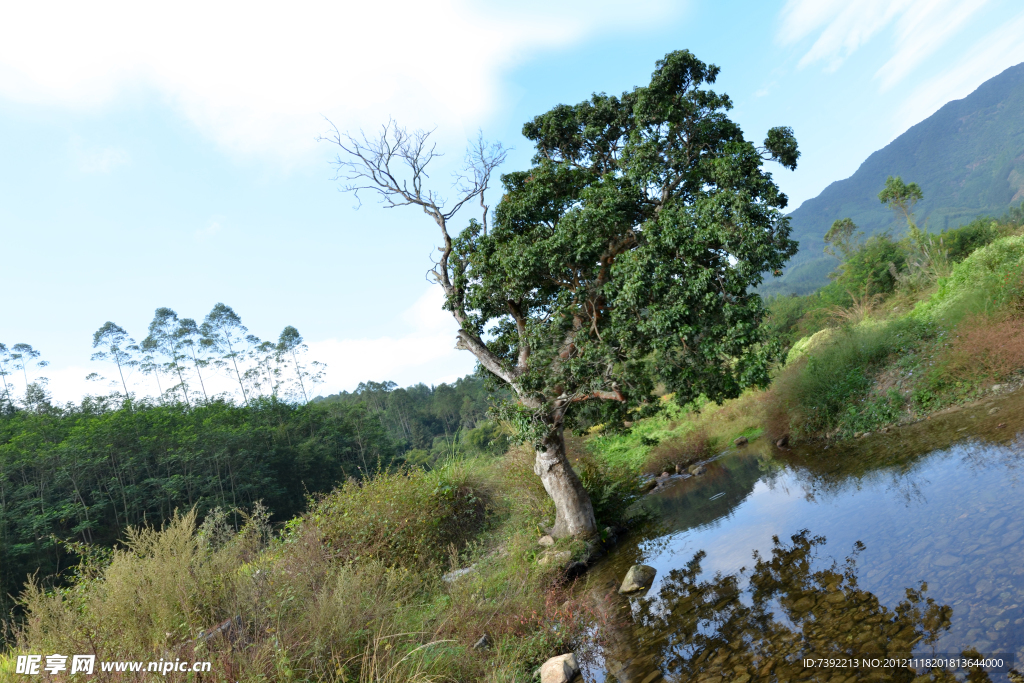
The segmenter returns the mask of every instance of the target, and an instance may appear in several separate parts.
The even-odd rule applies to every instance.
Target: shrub
[[[507,451],[511,443],[507,432],[498,423],[491,421],[484,421],[462,435],[461,443],[468,453],[492,455],[501,455]]]
[[[418,469],[402,469],[389,472],[382,471],[362,483],[348,481],[331,493],[316,500],[305,522],[314,526],[331,554],[341,561],[376,559],[390,566],[422,568],[443,561],[451,544],[460,547],[483,527],[486,506],[483,493],[468,484],[463,466],[456,461],[451,461],[428,473]]]
[[[817,297],[811,296],[773,296],[766,299],[765,303],[768,310],[768,315],[765,325],[771,336],[780,340],[786,345],[790,344],[804,334],[798,334],[798,325],[811,308],[817,303]]]
[[[957,263],[963,260],[976,250],[989,244],[1000,236],[999,224],[991,219],[982,217],[977,219],[966,225],[957,228],[945,230],[941,234],[942,242],[947,250],[950,261]]]
[[[914,311],[914,316],[922,319],[943,320],[952,326],[968,315],[993,312],[1024,299],[1024,236],[1012,236],[999,239],[977,250],[961,262],[955,265],[950,276],[939,281],[938,289],[929,300],[918,305]]]
[[[833,283],[823,288],[822,297],[835,305],[845,306],[849,304],[849,292],[873,294],[885,294],[893,292],[898,282],[892,271],[898,272],[905,266],[908,251],[904,245],[893,240],[890,235],[883,233],[872,236],[841,265]]]

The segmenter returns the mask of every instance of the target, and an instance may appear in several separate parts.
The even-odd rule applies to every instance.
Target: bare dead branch
[[[441,230],[443,245],[434,267],[428,272],[444,289],[451,312],[461,327],[468,317],[464,307],[464,295],[454,283],[454,272],[449,261],[453,251],[453,240],[446,224],[464,204],[477,197],[484,212],[483,227],[486,235],[488,206],[483,199],[495,169],[505,161],[508,152],[498,143],[488,145],[481,135],[470,145],[462,171],[456,174],[454,185],[458,198],[448,207],[444,198],[428,187],[425,181],[429,180],[428,168],[431,162],[442,156],[430,138],[433,131],[415,131],[411,133],[392,120],[382,125],[380,131],[371,137],[361,130],[358,136],[342,132],[328,119],[331,131],[318,139],[335,144],[341,150],[333,163],[337,170],[334,180],[343,183],[341,190],[353,193],[359,202],[359,192],[374,193],[386,208],[417,206],[433,219]],[[526,368],[509,371],[477,336],[461,329],[456,347],[470,350],[487,369],[510,384]],[[525,327],[520,327],[522,344],[526,344]],[[526,357],[520,352],[520,363],[524,366]]]

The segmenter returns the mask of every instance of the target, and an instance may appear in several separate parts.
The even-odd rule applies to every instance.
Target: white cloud
[[[881,79],[881,90],[886,91],[908,75],[918,66],[939,49],[971,16],[985,5],[988,0],[975,0],[966,2],[954,0],[931,0],[925,3],[916,3],[929,5],[926,11],[911,11],[902,15],[897,22],[897,51],[878,71],[876,76]]]
[[[977,42],[975,46],[960,59],[955,67],[924,82],[912,90],[897,113],[900,131],[924,119],[949,101],[965,97],[985,81],[997,75],[1010,66],[1024,61],[1024,12],[1015,18],[992,31]]]
[[[354,389],[361,381],[394,381],[403,386],[422,381],[429,384],[452,381],[473,371],[475,359],[469,352],[456,350],[454,346],[458,327],[449,312],[442,310],[443,292],[439,286],[432,286],[401,316],[405,329],[400,335],[378,338],[359,338],[331,339],[309,342],[311,358],[328,364],[326,381],[320,392],[325,394]]]
[[[671,11],[672,0],[643,0],[626,14],[616,2],[520,3],[501,11],[484,2],[396,0],[385,5],[357,0],[311,0],[282,4],[186,0],[168,4],[110,0],[85,3],[66,1],[50,3],[6,3],[0,10],[0,96],[18,101],[80,108],[102,106],[128,87],[154,88],[221,145],[242,152],[269,152],[286,156],[309,149],[325,115],[347,130],[395,115],[412,127],[437,124],[472,129],[500,104],[499,80],[502,70],[544,48],[568,45],[592,33],[633,23],[655,23]]]
[[[794,45],[816,35],[816,39],[797,64],[801,68],[821,62],[827,72],[835,71],[849,57],[881,32],[894,24],[894,55],[876,74],[882,81],[882,89],[888,89],[904,78],[923,61],[948,41],[987,0],[789,0],[783,9],[777,39],[783,45]]]

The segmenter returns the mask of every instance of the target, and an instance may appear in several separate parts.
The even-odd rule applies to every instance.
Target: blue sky
[[[155,308],[168,305],[184,317],[202,318],[219,300],[233,306],[253,334],[274,340],[286,324],[297,327],[329,372],[321,393],[353,388],[361,380],[393,380],[401,384],[446,382],[473,370],[472,356],[454,349],[454,325],[440,309],[441,296],[423,278],[438,237],[430,219],[412,209],[384,209],[370,201],[360,208],[332,182],[331,146],[315,141],[331,120],[344,130],[372,129],[390,116],[410,128],[431,128],[446,156],[434,175],[438,189],[446,191],[468,140],[479,132],[514,149],[503,170],[524,167],[532,151],[519,132],[524,121],[559,103],[576,103],[596,91],[617,93],[647,82],[656,60],[670,50],[686,48],[723,69],[715,89],[733,97],[733,118],[758,142],[772,125],[793,126],[803,154],[796,172],[772,169],[794,208],[834,181],[850,176],[867,156],[948,101],[965,96],[985,80],[1024,60],[1024,8],[1014,0],[791,0],[787,2],[433,2],[397,0],[386,6],[369,2],[219,3],[8,3],[0,9],[0,256],[6,288],[0,303],[0,343],[31,343],[51,364],[44,370],[55,398],[69,401],[104,388],[84,381],[86,373],[105,370],[90,361],[92,332],[111,319],[141,340]]]

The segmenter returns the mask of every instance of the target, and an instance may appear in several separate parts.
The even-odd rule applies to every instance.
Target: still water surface
[[[584,671],[586,681],[603,682],[811,680],[912,680],[909,670],[854,668],[811,671],[795,663],[807,657],[960,655],[970,648],[985,656],[1015,656],[1018,669],[1024,667],[1024,394],[1020,392],[840,446],[809,445],[784,451],[758,441],[720,456],[702,477],[678,479],[645,500],[657,521],[619,546],[590,576],[591,593],[603,621],[600,650]],[[613,593],[629,566],[640,563],[657,568],[655,583],[644,596],[621,598]],[[992,681],[1008,681],[1005,669],[987,672]],[[931,680],[954,680],[937,672]]]

